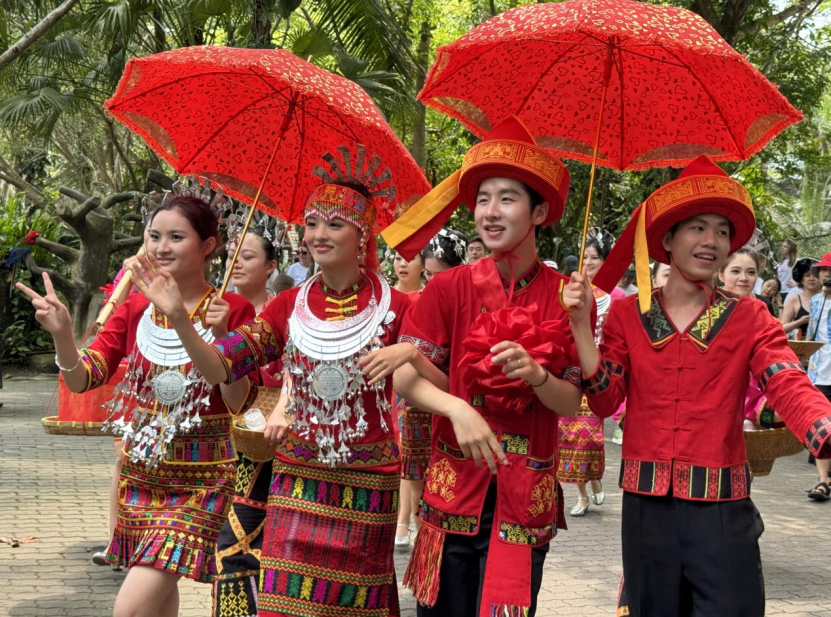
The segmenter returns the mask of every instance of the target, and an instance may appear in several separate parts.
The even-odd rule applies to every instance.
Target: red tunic
[[[759,301],[718,290],[708,315],[705,309],[683,333],[677,330],[664,310],[661,288],[653,292],[651,310],[641,316],[635,294],[614,303],[604,326],[600,362],[594,374],[584,380],[584,387],[592,410],[601,417],[609,417],[627,398],[627,415],[620,486],[633,493],[666,495],[671,487],[673,496],[687,500],[720,501],[743,499],[750,494],[750,479],[742,427],[749,374],[758,381],[765,395],[789,427],[818,458],[831,457],[831,405],[812,385],[789,347],[781,326]]]
[[[406,320],[399,341],[412,343],[429,359],[442,369],[449,372],[449,393],[468,402],[481,413],[495,433],[511,463],[509,467],[499,466],[497,508],[494,526],[501,529],[500,535],[503,541],[520,545],[539,546],[548,542],[564,524],[557,480],[557,414],[544,406],[535,398],[530,409],[523,413],[487,408],[482,397],[469,395],[463,383],[460,359],[463,353],[462,343],[477,316],[486,310],[471,277],[476,264],[455,268],[436,275],[424,289],[417,307]],[[432,452],[423,495],[424,504],[421,515],[426,524],[449,533],[472,535],[477,533],[484,501],[492,476],[486,466],[476,467],[472,460],[463,458],[451,421],[438,415],[433,423]],[[537,262],[528,274],[517,282],[512,306],[528,307],[537,304],[540,322],[564,316],[556,291],[564,277]],[[575,369],[576,359],[573,355],[564,373],[556,376],[578,383],[579,369]]]
[[[119,307],[108,321],[105,327],[90,345],[82,350],[83,359],[88,372],[88,381],[85,391],[107,383],[111,374],[115,371],[122,360],[132,353],[140,355],[136,347],[136,333],[139,322],[150,303],[143,294],[130,294],[125,302]],[[244,297],[228,292],[223,298],[229,303],[228,329],[234,329],[255,315],[253,307]],[[218,387],[211,390],[210,403],[201,415],[206,416],[227,414],[228,410]],[[216,291],[214,288],[202,301],[192,315],[193,322],[204,318],[209,300],[215,296]],[[154,308],[153,315],[153,322],[168,329],[173,328],[168,324],[164,315]],[[141,366],[146,376],[150,367],[150,363],[142,357]]]

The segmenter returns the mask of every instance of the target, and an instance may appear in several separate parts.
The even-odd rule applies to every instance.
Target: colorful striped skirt
[[[574,417],[561,417],[558,422],[559,442],[559,456],[558,479],[561,483],[584,484],[590,481],[602,479],[605,467],[605,452],[603,426],[603,419],[595,415],[589,408],[584,397],[580,410]]]
[[[406,480],[423,480],[431,455],[432,414],[425,412],[413,407],[402,398],[397,397],[398,410],[400,421],[401,454],[402,466],[402,478]]]
[[[373,473],[348,469],[334,469],[295,465],[275,459],[268,505],[263,549],[261,557],[260,617],[292,616],[301,617],[390,617],[400,615],[393,557],[393,546],[398,504],[399,475]]]
[[[260,558],[263,542],[263,532],[273,461],[255,462],[240,454],[237,464],[235,493],[231,509],[219,535],[217,543],[216,564],[218,573],[214,581],[212,616],[217,617],[256,617],[260,574]]]
[[[108,550],[107,560],[122,567],[146,566],[180,575],[201,582],[210,582],[216,570],[214,557],[217,539],[233,497],[235,470],[227,415],[219,418],[205,418],[200,428],[174,440],[169,451],[173,460],[161,463],[157,468],[148,469],[144,463],[134,463],[127,459],[123,463],[118,490],[118,522]]]

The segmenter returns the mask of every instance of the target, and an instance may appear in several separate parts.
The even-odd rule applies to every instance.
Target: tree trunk
[[[51,12],[8,49],[0,55],[0,71],[20,55],[40,38],[71,10],[78,0],[67,0]]]
[[[271,40],[272,27],[272,23],[269,17],[269,10],[272,3],[267,0],[254,0],[252,9],[251,34],[251,47],[256,48],[269,48],[273,47]]]
[[[411,149],[411,154],[420,168],[425,169],[426,163],[426,107],[421,101],[416,101],[415,118],[413,129],[413,137]],[[431,38],[430,23],[425,20],[421,25],[419,42],[416,59],[416,93],[424,86],[428,66]]]

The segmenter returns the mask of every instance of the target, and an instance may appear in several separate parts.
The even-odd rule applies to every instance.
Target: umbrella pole
[[[234,267],[239,255],[243,241],[247,233],[266,181],[270,172],[272,165],[287,129],[294,108],[296,103],[297,95],[295,94],[290,102],[276,141],[253,202],[237,242],[233,256],[227,268],[223,282],[218,294],[219,297],[223,297],[232,276]]]
[[[599,144],[606,98],[613,64],[612,49],[610,46],[604,69],[603,84],[599,108],[596,132],[594,144],[587,201],[579,249],[580,253],[578,259],[578,272],[582,273],[585,249],[585,245],[588,232],[595,176],[597,163]]]

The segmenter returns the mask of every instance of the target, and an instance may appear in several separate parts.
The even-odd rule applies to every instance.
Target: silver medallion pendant
[[[178,371],[168,370],[156,376],[152,381],[152,387],[155,398],[160,403],[167,405],[172,405],[180,401],[185,396],[186,387],[189,383],[186,377]]]
[[[326,401],[331,401],[340,399],[346,392],[349,380],[349,376],[345,369],[338,365],[330,364],[332,365],[319,365],[314,371],[312,378],[312,385],[317,396]]]

